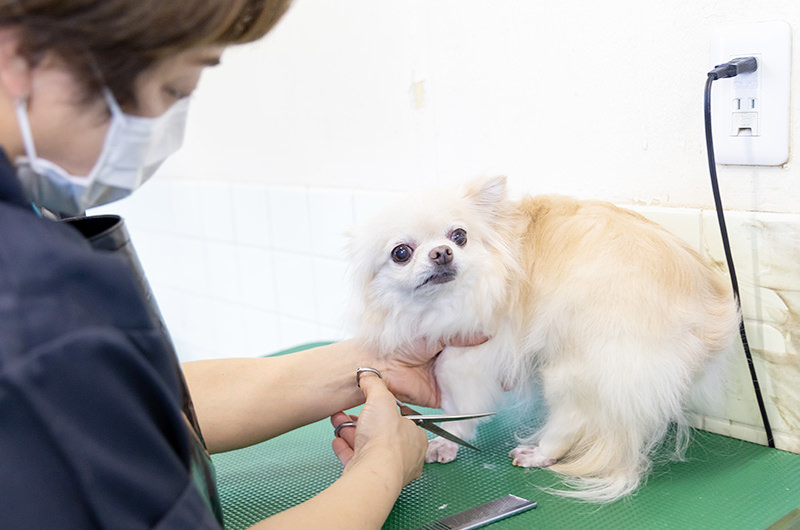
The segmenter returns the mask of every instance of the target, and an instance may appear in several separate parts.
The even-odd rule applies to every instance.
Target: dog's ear
[[[479,179],[473,181],[468,184],[464,194],[465,197],[470,200],[477,206],[482,209],[486,209],[490,211],[496,209],[506,198],[507,193],[506,176],[497,176],[495,177]]]

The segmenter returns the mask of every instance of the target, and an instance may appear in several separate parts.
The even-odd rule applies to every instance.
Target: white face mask
[[[189,102],[188,98],[176,102],[161,116],[150,118],[129,115],[122,112],[110,91],[105,90],[105,96],[112,116],[100,156],[87,177],[74,176],[50,161],[37,157],[24,100],[16,102],[16,110],[22,138],[27,155],[17,160],[18,176],[30,201],[49,210],[69,215],[80,215],[87,209],[124,198],[148,180],[163,162],[182,145]]]

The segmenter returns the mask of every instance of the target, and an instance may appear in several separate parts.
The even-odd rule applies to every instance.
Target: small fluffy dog
[[[445,349],[436,362],[436,374],[442,393],[442,407],[448,414],[494,411],[505,391],[537,384],[546,403],[547,417],[542,428],[509,453],[515,466],[546,467],[563,474],[576,489],[562,494],[597,502],[611,502],[635,490],[651,466],[651,453],[664,439],[671,421],[678,425],[677,454],[681,456],[689,437],[684,412],[691,387],[713,357],[730,348],[737,335],[739,312],[726,279],[680,239],[640,215],[608,203],[553,196],[529,196],[515,203],[507,198],[505,177],[475,181],[461,192],[429,190],[403,200],[354,233],[351,242],[352,267],[360,295],[357,309],[360,338],[387,356],[421,338],[446,341],[451,337],[482,333],[492,338],[480,346]],[[431,441],[426,461],[450,462],[456,457],[458,446],[440,437]],[[475,435],[476,421],[448,423],[448,430],[467,440]]]

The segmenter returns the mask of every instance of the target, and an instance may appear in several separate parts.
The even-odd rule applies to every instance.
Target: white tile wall
[[[276,249],[300,253],[309,253],[311,238],[311,224],[308,194],[304,188],[287,188],[281,187],[271,189],[269,193],[269,213],[272,220],[273,247]]]
[[[348,295],[346,249],[348,228],[364,221],[398,194],[387,192],[260,185],[174,179],[156,179],[135,196],[96,211],[120,213],[127,219],[129,229],[182,359],[260,355],[309,342],[341,339],[347,336],[345,318]],[[800,453],[800,270],[800,215],[734,212],[726,214],[751,347],[778,447]],[[724,381],[725,399],[718,403],[695,406],[694,426],[757,442],[765,440],[741,346],[734,352]],[[725,264],[715,213],[692,209],[636,206],[632,208],[669,229],[716,262]]]
[[[310,238],[312,250],[314,254],[340,260],[345,254],[347,242],[345,235],[353,226],[355,218],[353,193],[339,190],[308,190],[308,212],[311,230]]]
[[[385,203],[393,194],[252,184],[156,178],[134,196],[89,213],[117,213],[126,218],[127,225],[182,360],[220,357],[261,355],[308,342],[346,338],[345,307],[347,296],[346,232],[358,218],[367,218],[377,205]]]

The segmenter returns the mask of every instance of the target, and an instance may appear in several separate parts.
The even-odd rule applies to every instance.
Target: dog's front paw
[[[543,468],[544,467],[548,467],[556,463],[556,459],[550,458],[542,454],[538,446],[534,446],[521,445],[510,451],[509,456],[513,458],[512,465],[528,468],[535,467]]]
[[[437,437],[429,441],[429,445],[426,453],[425,462],[430,463],[432,462],[447,463],[455,460],[459,448],[458,444],[441,437]]]

